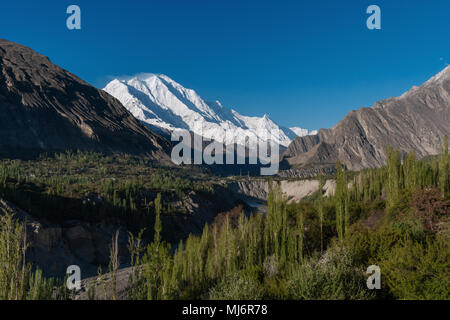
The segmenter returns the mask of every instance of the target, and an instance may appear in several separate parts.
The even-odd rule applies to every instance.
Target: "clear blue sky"
[[[351,109],[372,105],[377,100],[401,94],[412,86],[420,84],[445,67],[450,60],[450,0],[413,1],[409,0],[313,0],[308,1],[258,0],[150,0],[108,1],[98,0],[20,1],[3,1],[0,10],[0,37],[29,46],[97,87],[102,88],[111,76],[149,72],[166,74],[186,87],[193,88],[207,100],[220,100],[225,106],[233,108],[246,115],[269,115],[280,124],[286,126],[299,126],[310,129],[332,126]],[[82,12],[82,31],[69,31],[66,27],[66,7],[71,4],[80,5]],[[381,7],[383,29],[370,31],[366,27],[366,8],[373,3]]]

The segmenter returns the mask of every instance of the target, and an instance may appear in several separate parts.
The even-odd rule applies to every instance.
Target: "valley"
[[[450,167],[449,146],[450,67],[399,97],[380,101],[372,107],[353,111],[331,128],[312,132],[295,126],[290,129],[279,126],[267,116],[250,118],[216,103],[205,102],[196,92],[161,74],[141,74],[126,80],[114,79],[101,91],[27,47],[0,39],[0,299],[60,300],[77,299],[185,300],[394,299],[449,299],[449,261]],[[174,162],[170,154],[175,144],[168,136],[183,128],[189,137],[214,139],[222,145],[234,144],[237,138],[248,136],[259,142],[275,141],[281,152],[271,154],[271,166],[281,169],[268,177],[260,174],[261,165],[225,163]],[[366,286],[366,269],[373,264],[383,271],[383,287],[374,291]],[[70,291],[64,282],[70,265],[78,266],[82,273],[82,288]],[[198,152],[210,147],[201,143]],[[246,151],[255,151],[250,143]]]
[[[141,157],[104,156],[97,153],[68,152],[50,157],[41,156],[39,160],[19,161],[0,161],[1,207],[29,225],[29,238],[33,244],[28,255],[30,262],[43,269],[46,276],[63,277],[68,266],[76,262],[87,277],[96,274],[98,267],[107,268],[110,240],[117,229],[121,230],[119,239],[123,261],[129,260],[126,247],[128,232],[137,233],[145,228],[144,239],[145,243],[151,242],[154,220],[155,200],[158,194],[162,195],[162,219],[164,227],[163,239],[175,246],[191,234],[201,234],[204,226],[212,223],[218,214],[227,212],[239,206],[246,214],[263,213],[267,210],[266,203],[269,191],[269,179],[243,177],[215,178],[198,168],[176,169],[156,166]],[[317,180],[280,180],[283,191],[292,196],[289,201],[297,201],[318,191],[319,184]],[[335,183],[329,179],[324,188],[326,194],[334,193]]]

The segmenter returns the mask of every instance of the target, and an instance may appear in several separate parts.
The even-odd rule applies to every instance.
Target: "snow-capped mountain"
[[[236,138],[247,137],[264,141],[269,139],[283,146],[287,147],[292,140],[299,135],[315,134],[315,132],[308,132],[308,130],[295,127],[291,129],[280,127],[266,115],[262,117],[255,117],[243,116],[234,110],[226,108],[218,101],[208,102],[202,99],[194,90],[185,88],[165,75],[159,74],[140,74],[128,79],[113,79],[103,90],[115,97],[137,118],[154,130],[167,133],[177,129],[186,129],[197,134],[226,144],[236,142]]]
[[[302,136],[311,135],[315,135],[319,132],[317,130],[307,131],[309,130],[298,127],[290,127],[292,128],[288,128],[297,136]]]

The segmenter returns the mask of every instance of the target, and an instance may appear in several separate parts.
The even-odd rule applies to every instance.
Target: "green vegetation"
[[[44,218],[50,221],[59,222],[74,219],[92,222],[96,222],[109,219],[119,220],[121,224],[131,229],[136,226],[152,229],[155,207],[154,200],[158,193],[162,193],[166,199],[177,199],[183,201],[187,192],[193,191],[209,194],[213,192],[211,183],[205,179],[205,175],[194,169],[185,169],[158,167],[153,163],[137,157],[125,156],[106,156],[92,152],[80,152],[76,153],[66,152],[52,157],[44,156],[35,161],[5,160],[0,161],[0,197],[13,203],[36,218]],[[184,213],[175,211],[172,207],[167,206],[162,209],[165,214]]]
[[[402,299],[450,299],[449,281],[450,277],[449,222],[450,203],[448,197],[440,191],[447,190],[449,181],[448,166],[441,163],[448,160],[448,153],[443,152],[439,157],[417,161],[413,152],[408,155],[401,161],[400,153],[388,147],[387,151],[388,163],[386,167],[356,173],[351,180],[342,166],[338,163],[336,191],[333,197],[324,198],[320,192],[298,203],[288,204],[278,184],[274,183],[270,191],[267,214],[246,217],[242,214],[239,218],[226,217],[223,223],[205,226],[202,236],[192,236],[184,243],[179,244],[172,256],[167,245],[162,242],[155,242],[149,245],[143,260],[135,266],[143,269],[140,281],[141,295],[133,298],[150,299],[262,299],[372,299],[379,298]],[[381,268],[382,290],[369,290],[366,286],[366,268],[373,264]]]
[[[42,275],[42,271],[37,268],[34,272],[31,264],[27,263],[26,258],[26,251],[29,245],[27,239],[26,226],[21,224],[9,213],[5,212],[0,213],[0,300],[39,300],[62,299],[68,298],[69,294],[59,285],[52,279],[45,279]]]
[[[133,270],[129,282],[129,298],[134,299],[450,299],[450,241],[449,156],[446,141],[439,156],[418,160],[413,152],[402,157],[399,152],[387,146],[387,166],[350,173],[337,163],[336,188],[334,195],[324,197],[321,190],[325,182],[323,177],[319,177],[320,190],[313,195],[297,203],[288,203],[277,182],[272,182],[267,203],[267,213],[247,216],[243,213],[223,216],[212,224],[205,226],[201,235],[193,235],[173,247],[160,236],[165,224],[160,220],[167,210],[163,205],[163,199],[172,188],[179,188],[179,194],[188,191],[211,192],[211,186],[206,180],[183,176],[183,171],[166,171],[161,168],[153,168],[130,158],[111,159],[93,154],[62,155],[58,158],[25,163],[4,161],[0,167],[0,189],[7,198],[20,206],[37,214],[58,218],[56,209],[58,197],[82,200],[95,193],[103,199],[102,205],[92,205],[84,218],[89,219],[89,215],[116,216],[130,224],[137,223],[131,216],[151,212],[151,224],[135,224],[137,230],[143,227],[153,229],[153,241],[144,247],[142,240],[142,230],[135,236],[129,235],[129,248]],[[9,216],[9,229],[2,228],[0,257],[11,264],[11,270],[17,270],[23,248],[23,231]],[[23,273],[12,272],[4,278],[0,273],[1,283],[17,283],[12,291],[3,284],[0,291],[3,298],[26,298],[29,292],[37,292],[25,281],[20,280]],[[381,268],[381,290],[370,290],[366,288],[367,269],[372,264]],[[115,276],[118,266],[117,237],[111,248],[110,274],[113,282],[109,296],[115,300]],[[4,241],[9,234],[14,235],[17,254],[5,256]],[[45,289],[39,289],[37,297],[47,297]],[[36,286],[48,288],[44,281],[39,279]],[[37,200],[44,205],[36,209]],[[152,199],[150,205],[142,199]]]

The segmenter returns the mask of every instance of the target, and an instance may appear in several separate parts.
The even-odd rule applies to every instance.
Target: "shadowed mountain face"
[[[388,144],[404,152],[415,150],[418,157],[437,154],[442,143],[445,135],[450,136],[450,66],[419,87],[414,87],[408,92],[397,98],[392,98],[378,102],[372,107],[349,112],[346,117],[333,127],[329,129],[321,129],[317,136],[307,136],[295,138],[283,155],[283,163],[293,167],[298,167],[314,165],[334,165],[338,159],[351,170],[357,170],[369,167],[377,167],[386,163],[385,149]]]
[[[146,155],[155,160],[169,161],[167,154],[170,147],[170,142],[149,130],[138,122],[122,105],[119,101],[103,91],[97,89],[65,70],[52,63],[45,57],[22,45],[0,39],[0,155],[15,156],[29,156],[45,151],[59,151],[71,149],[93,150],[108,153],[125,153]]]

